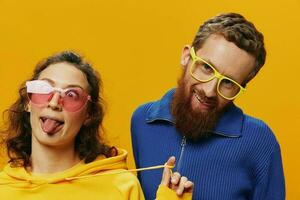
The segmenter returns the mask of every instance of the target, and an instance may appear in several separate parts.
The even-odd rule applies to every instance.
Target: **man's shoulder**
[[[156,101],[153,101],[149,102],[139,105],[134,111],[132,115],[132,120],[137,120],[143,118],[141,119],[146,119],[147,114],[149,110],[155,102]]]
[[[261,131],[264,130],[262,131],[272,132],[272,131],[266,122],[261,119],[257,118],[253,116],[247,115],[249,114],[244,114],[244,128],[247,127],[247,128],[256,129],[260,131]]]
[[[277,142],[275,135],[270,127],[267,123],[262,120],[252,116],[245,114],[244,113],[243,131],[242,129],[244,137],[249,137],[253,139],[251,140],[259,140],[262,142],[267,141],[271,143],[276,144]]]
[[[161,120],[169,122],[173,122],[172,114],[171,113],[170,106],[175,90],[176,89],[171,89],[165,93],[160,99],[146,103],[143,104],[137,107],[133,113],[132,118],[132,122],[142,120],[149,122],[147,123],[154,122],[157,120]]]

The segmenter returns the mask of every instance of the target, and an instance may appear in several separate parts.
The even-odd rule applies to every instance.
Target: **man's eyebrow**
[[[215,65],[208,59],[205,59],[201,58],[204,60],[213,67],[220,73],[219,71]],[[232,80],[236,81],[232,76],[224,74],[221,73],[221,74],[227,78],[232,79]]]
[[[83,87],[79,85],[75,84],[72,84],[68,85],[65,87],[61,89],[63,89],[73,87],[78,87],[82,89],[83,91]],[[53,79],[45,78],[43,78],[40,80],[44,80],[48,82],[53,86],[55,85],[55,81],[51,80]]]
[[[204,60],[210,65],[216,69],[217,69],[215,65],[208,59],[202,58]]]

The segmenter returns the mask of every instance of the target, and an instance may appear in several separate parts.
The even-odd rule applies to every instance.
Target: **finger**
[[[175,157],[173,156],[169,158],[166,164],[168,166],[165,166],[163,172],[161,183],[161,184],[165,186],[169,186],[171,175],[171,171],[169,167],[166,167],[169,166],[174,166],[175,164]]]
[[[181,175],[177,172],[176,172],[174,173],[173,174],[171,179],[171,183],[174,185],[178,185],[180,180]]]
[[[185,187],[184,188],[185,183],[189,180],[187,178],[183,176],[183,177],[180,178],[180,182],[178,187],[176,191],[176,194],[180,196],[183,194]]]
[[[184,187],[186,192],[192,192],[194,187],[194,183],[190,181],[186,181],[188,182],[185,182]]]

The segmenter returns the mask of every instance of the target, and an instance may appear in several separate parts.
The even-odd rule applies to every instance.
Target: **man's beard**
[[[210,98],[206,97],[204,91],[200,91],[196,94],[198,94],[202,100],[203,99],[208,102],[212,105],[210,110],[206,111],[196,110],[196,111],[192,108],[191,101],[194,95],[192,85],[191,88],[187,88],[184,79],[184,73],[178,82],[178,87],[175,92],[172,103],[172,113],[174,117],[175,121],[175,126],[178,131],[184,136],[189,139],[196,141],[205,136],[208,136],[212,132],[216,125],[220,115],[222,111],[218,111],[217,107],[218,105],[218,101],[217,97]]]

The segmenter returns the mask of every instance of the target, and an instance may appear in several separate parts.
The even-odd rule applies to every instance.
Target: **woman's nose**
[[[52,94],[49,99],[48,107],[52,108],[51,109],[60,111],[62,110],[62,106],[61,97],[59,92],[56,92]]]

